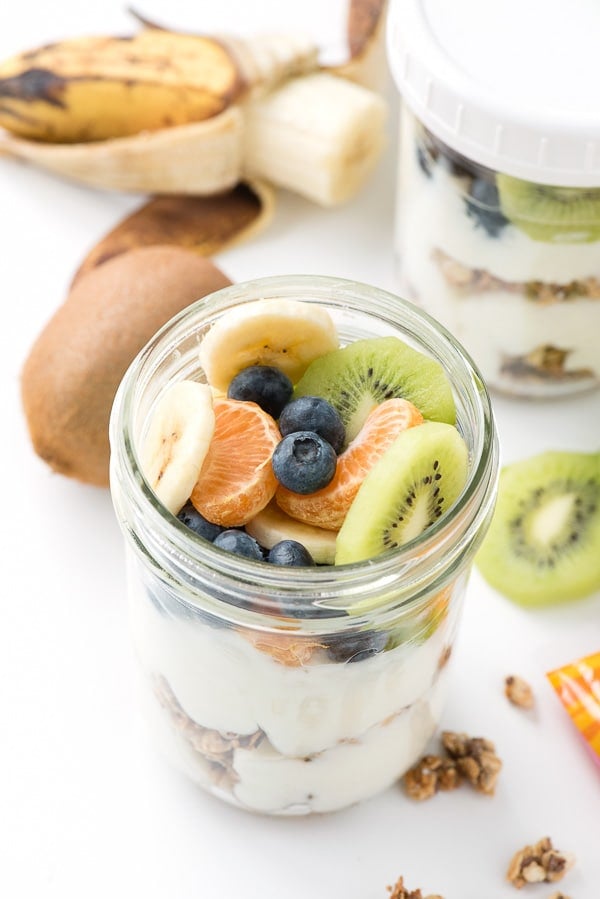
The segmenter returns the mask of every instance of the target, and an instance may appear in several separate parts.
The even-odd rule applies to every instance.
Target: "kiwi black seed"
[[[396,337],[384,337],[355,341],[347,346],[324,355],[312,362],[296,386],[294,397],[310,395],[323,397],[338,410],[346,428],[346,439],[348,443],[357,435],[369,414],[376,405],[389,398],[404,398],[413,403],[427,419],[453,424],[455,420],[455,407],[450,383],[440,363],[417,351]]]
[[[464,440],[453,425],[436,422],[427,422],[402,432],[366,476],[348,512],[337,537],[335,564],[345,564],[373,558],[388,550],[394,550],[417,537],[446,513],[459,496],[466,482],[468,469],[468,452]]]
[[[548,452],[507,466],[501,473],[498,502],[490,529],[476,560],[481,572],[490,584],[514,600],[524,605],[544,605],[584,596],[600,588],[600,453]]]

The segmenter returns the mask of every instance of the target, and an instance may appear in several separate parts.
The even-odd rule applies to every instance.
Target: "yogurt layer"
[[[245,735],[263,730],[273,748],[287,756],[300,757],[320,752],[346,739],[358,738],[373,726],[413,704],[425,695],[438,674],[438,666],[446,645],[451,642],[448,619],[422,644],[401,646],[355,663],[334,663],[328,661],[324,651],[318,651],[306,666],[287,666],[276,661],[267,653],[257,649],[237,630],[211,627],[202,621],[168,616],[160,613],[148,600],[143,585],[132,585],[131,611],[135,648],[142,667],[150,677],[159,675],[166,680],[186,715],[202,726],[219,732]]]
[[[600,301],[583,298],[547,305],[533,303],[514,293],[498,290],[465,296],[449,285],[432,257],[434,250],[425,237],[414,230],[403,243],[402,277],[408,292],[457,337],[473,355],[486,379],[493,383],[503,380],[508,389],[514,388],[514,379],[508,376],[502,380],[501,368],[510,358],[526,354],[536,347],[547,344],[568,350],[566,371],[590,369],[590,386],[600,375],[600,355],[598,344],[600,330]],[[571,392],[572,386],[567,381],[566,390]]]
[[[195,783],[229,802],[253,811],[284,815],[334,811],[365,799],[389,787],[416,761],[439,724],[446,691],[446,676],[443,670],[430,689],[410,707],[371,728],[358,739],[342,740],[330,748],[313,756],[291,757],[279,754],[266,737],[256,748],[234,750],[233,766],[221,782],[205,756],[194,750],[181,731],[172,722],[157,702],[149,679],[140,674],[141,703],[155,745],[164,756]]]

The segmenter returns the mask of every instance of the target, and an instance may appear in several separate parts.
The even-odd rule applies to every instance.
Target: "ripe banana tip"
[[[15,75],[0,79],[0,98],[20,100],[24,102],[46,102],[53,106],[65,108],[66,104],[62,98],[68,82],[66,79],[47,69],[39,68],[32,68]],[[3,109],[3,113],[10,112],[17,117],[24,117],[24,113],[19,113],[14,110]]]

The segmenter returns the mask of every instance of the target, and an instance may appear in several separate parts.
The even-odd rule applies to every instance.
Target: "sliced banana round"
[[[269,550],[282,540],[295,540],[304,545],[317,564],[333,564],[335,556],[337,532],[304,523],[290,517],[273,501],[246,524],[246,531],[256,539],[258,543]]]
[[[200,347],[200,361],[209,384],[214,388],[225,391],[236,374],[248,366],[256,364],[270,365],[282,370],[295,384],[314,359],[338,348],[339,342],[335,325],[327,310],[314,304],[284,299],[263,299],[250,302],[230,310],[217,320],[203,340]]]
[[[185,380],[176,383],[167,390],[154,409],[140,455],[141,468],[149,484],[159,499],[168,510],[176,515],[189,498],[196,482],[214,432],[215,422],[212,391],[206,384]]]

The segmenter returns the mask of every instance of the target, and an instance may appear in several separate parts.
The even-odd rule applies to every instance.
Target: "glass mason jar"
[[[375,288],[339,279],[299,276],[270,278],[234,285],[201,300],[166,325],[134,361],[120,386],[111,417],[111,490],[127,548],[129,593],[133,639],[139,665],[142,702],[156,742],[172,762],[206,790],[244,809],[280,815],[333,811],[388,788],[418,757],[437,727],[442,710],[447,672],[472,559],[489,524],[497,481],[497,440],[487,392],[469,357],[439,325],[413,305]],[[322,305],[333,317],[343,344],[367,337],[396,335],[439,361],[449,374],[455,393],[458,427],[469,447],[469,481],[456,505],[424,534],[397,550],[363,563],[302,569],[278,567],[229,554],[196,537],[161,505],[143,478],[137,455],[153,407],[169,386],[183,378],[203,380],[197,349],[208,328],[227,310],[247,301],[263,298],[293,298]]]
[[[543,0],[523,4],[516,0],[475,4],[470,0],[392,0],[388,25],[388,57],[402,101],[395,247],[400,291],[440,320],[473,356],[489,386],[516,397],[550,398],[598,387],[600,380],[600,120],[596,112],[596,53],[588,53],[581,41],[593,49],[600,26],[600,4],[573,5],[567,0],[556,0],[550,12]],[[549,48],[559,39],[561,66]],[[535,41],[521,41],[535,32]]]
[[[489,169],[457,153],[432,134],[405,105],[402,115],[397,210],[396,250],[401,291],[440,320],[473,355],[488,385],[515,396],[552,397],[597,386],[600,381],[600,188],[583,189],[537,184]],[[593,207],[598,209],[598,222],[593,221]]]

